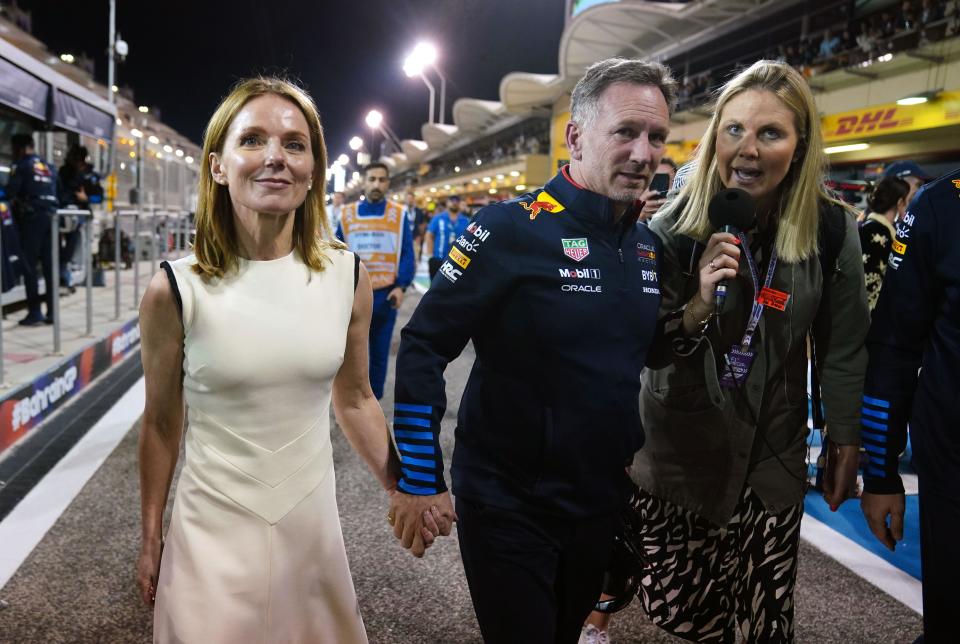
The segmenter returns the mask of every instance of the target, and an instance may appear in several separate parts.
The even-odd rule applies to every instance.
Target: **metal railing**
[[[53,355],[61,355],[61,327],[60,304],[60,225],[63,217],[67,216],[76,217],[83,221],[77,226],[81,231],[81,238],[85,283],[86,307],[86,320],[85,335],[92,335],[92,255],[89,241],[90,225],[84,225],[93,220],[93,214],[90,210],[68,209],[58,209],[54,214],[51,227],[51,277],[52,283],[49,288],[51,293],[53,328]]]
[[[192,231],[189,213],[175,210],[147,210],[131,209],[109,212],[103,221],[113,223],[114,319],[119,319],[123,311],[121,304],[122,294],[121,265],[124,261],[124,249],[133,253],[129,265],[133,270],[133,288],[132,309],[139,307],[140,293],[140,260],[150,258],[151,276],[156,272],[158,259],[165,260],[172,254],[179,256],[188,250]],[[50,296],[50,315],[52,319],[52,355],[62,355],[62,325],[60,299],[61,237],[61,224],[69,217],[78,219],[81,235],[83,278],[85,293],[85,336],[93,336],[93,299],[94,277],[92,242],[93,222],[98,219],[90,210],[67,208],[56,210],[52,217],[50,233],[51,277],[50,284],[44,284]],[[4,330],[0,324],[0,387],[6,386],[6,362],[4,358]],[[141,219],[149,222],[149,247],[143,248],[144,235],[141,235]],[[125,228],[131,231],[129,247],[124,247]],[[0,250],[3,246],[2,228],[0,224]],[[0,283],[3,278],[3,267],[0,261]],[[101,264],[107,258],[99,256]],[[143,257],[145,249],[149,257]]]

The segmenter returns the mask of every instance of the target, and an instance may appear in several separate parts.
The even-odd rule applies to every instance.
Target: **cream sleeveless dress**
[[[354,296],[354,255],[344,251],[328,251],[332,261],[322,273],[311,272],[294,253],[272,261],[241,261],[236,276],[205,282],[191,270],[194,255],[171,263],[181,296],[184,328],[184,391],[190,424],[185,435],[186,453],[160,567],[154,614],[154,641],[160,643],[210,644],[281,643],[350,643],[367,641],[346,557],[337,508],[329,422],[332,381],[342,363]]]

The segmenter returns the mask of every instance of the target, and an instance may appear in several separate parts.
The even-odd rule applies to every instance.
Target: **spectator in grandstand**
[[[913,466],[918,476],[924,636],[922,640],[929,644],[957,641],[957,580],[960,576],[960,549],[956,546],[960,527],[960,434],[957,423],[957,395],[960,390],[960,289],[955,288],[960,281],[960,227],[960,169],[920,189],[897,229],[896,244],[868,335],[869,362],[863,396],[862,437],[869,459],[863,473],[862,511],[873,534],[891,551],[903,537],[905,504],[903,484],[899,474],[899,459],[906,445],[909,425]]]
[[[871,27],[869,23],[865,21],[861,25],[861,30],[856,40],[857,44],[863,53],[870,57],[876,52],[878,46],[877,42],[879,34],[875,28]]]
[[[344,206],[337,237],[345,241],[352,250],[359,255],[367,268],[373,288],[373,309],[369,338],[370,380],[373,391],[379,401],[383,396],[393,332],[399,308],[406,290],[412,282],[415,272],[415,262],[413,246],[413,232],[403,212],[403,206],[386,198],[390,183],[389,168],[381,162],[373,162],[363,170],[364,200]]]
[[[892,176],[882,178],[873,189],[868,200],[868,206],[871,211],[859,228],[859,234],[864,266],[868,305],[872,311],[877,303],[896,233],[894,223],[905,213],[910,186],[903,180]]]
[[[641,212],[640,219],[643,223],[649,221],[665,202],[670,186],[672,186],[677,169],[676,162],[668,157],[663,157],[660,162],[654,174],[654,179],[659,175],[666,175],[666,180],[663,185],[665,187],[661,190],[646,189],[641,198],[645,203]]]
[[[948,22],[946,33],[947,36],[960,34],[960,0],[948,0],[944,9],[944,15]]]
[[[944,16],[944,8],[940,3],[933,0],[922,0],[920,8],[919,21],[922,26],[926,26],[943,18]]]
[[[837,51],[841,42],[840,38],[833,33],[829,28],[824,33],[818,49],[818,57],[822,59],[831,59]]]
[[[904,0],[901,5],[900,12],[896,24],[897,31],[906,31],[915,29],[918,25],[917,15],[912,3],[911,0]]]
[[[679,196],[658,213],[650,227],[662,240],[661,309],[668,337],[650,355],[641,390],[641,416],[648,440],[631,465],[631,477],[639,487],[630,504],[639,530],[628,534],[645,560],[639,594],[650,620],[669,631],[697,641],[734,641],[737,628],[749,642],[792,642],[798,539],[806,488],[807,382],[807,336],[813,338],[833,451],[825,489],[826,500],[834,509],[845,500],[856,477],[859,446],[859,410],[866,356],[862,341],[869,323],[859,239],[853,214],[822,187],[825,164],[818,112],[809,86],[799,73],[783,63],[759,61],[726,83],[699,148],[696,166]],[[710,200],[724,187],[745,189],[756,201],[757,229],[739,235],[715,234],[708,218]],[[731,282],[719,323],[714,326],[714,283],[719,273]]]
[[[407,190],[405,197],[406,202],[404,212],[407,219],[413,230],[413,243],[416,263],[419,264],[422,246],[427,225],[427,216],[424,210],[418,207],[415,194],[412,190]]]
[[[51,222],[58,206],[57,193],[57,174],[55,168],[35,155],[33,135],[20,133],[11,137],[13,163],[6,190],[17,224],[23,258],[20,264],[23,274],[28,310],[27,316],[18,322],[21,326],[34,326],[53,323],[53,312],[51,238]],[[41,311],[37,267],[38,262],[42,267],[45,286],[44,300],[47,313],[44,318]]]
[[[263,77],[240,82],[220,104],[205,130],[193,255],[168,264],[152,279],[141,303],[142,357],[147,393],[140,432],[141,544],[136,581],[143,601],[153,606],[154,642],[366,642],[339,524],[329,426],[331,397],[339,426],[386,491],[394,490],[399,470],[382,411],[368,384],[366,355],[372,303],[371,280],[356,256],[331,237],[323,205],[326,159],[321,123],[313,101],[304,91],[283,80]],[[172,518],[163,539],[164,510],[181,448],[185,405],[189,415],[185,463],[180,474]]]
[[[910,187],[910,191],[907,197],[907,206],[911,203],[919,188],[933,178],[916,163],[909,160],[904,161],[897,161],[889,165],[884,171],[884,177],[895,177],[906,181]]]
[[[880,37],[884,39],[888,39],[894,35],[897,30],[897,22],[891,12],[887,11],[881,11],[878,28],[879,28]]]
[[[611,59],[592,64],[573,90],[565,140],[572,160],[541,189],[481,210],[472,221],[463,245],[456,245],[402,334],[397,365],[395,433],[405,469],[393,504],[405,503],[404,511],[395,515],[398,538],[438,498],[448,498],[439,440],[446,404],[444,370],[472,338],[477,357],[460,406],[453,471],[461,555],[482,636],[485,642],[574,642],[599,592],[618,517],[630,487],[623,466],[644,440],[638,407],[641,370],[657,330],[659,248],[651,231],[635,224],[640,213],[635,204],[647,186],[665,148],[676,85],[664,65],[635,60]]]

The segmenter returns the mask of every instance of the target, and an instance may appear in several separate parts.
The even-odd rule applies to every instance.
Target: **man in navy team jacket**
[[[572,159],[543,189],[482,209],[455,243],[402,335],[397,365],[394,428],[404,470],[388,516],[404,546],[422,552],[422,514],[433,506],[453,518],[438,440],[446,406],[443,371],[471,339],[477,355],[459,410],[452,470],[461,553],[482,635],[487,642],[574,642],[599,593],[617,519],[630,487],[623,468],[643,442],[638,403],[640,374],[655,333],[659,303],[657,240],[638,220],[642,196],[664,151],[676,86],[665,66],[613,58],[592,66],[574,90],[566,139]]]

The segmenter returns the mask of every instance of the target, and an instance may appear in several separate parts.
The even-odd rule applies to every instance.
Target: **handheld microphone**
[[[708,207],[709,220],[717,232],[731,233],[735,235],[739,232],[746,232],[752,229],[756,223],[756,208],[754,200],[746,191],[736,188],[730,188],[718,192],[711,200]],[[723,280],[717,284],[715,292],[715,312],[719,315],[726,297],[727,289],[727,280]],[[749,249],[742,249],[742,252],[749,252]]]

